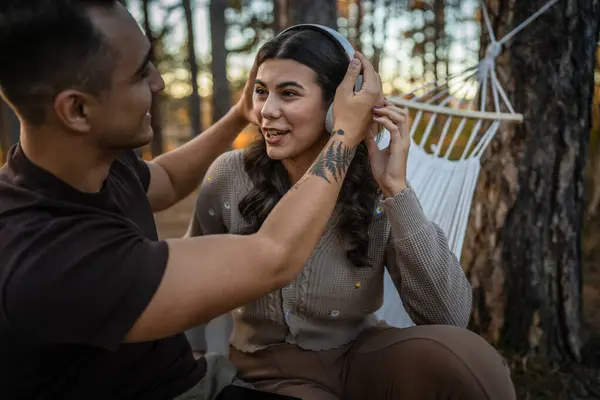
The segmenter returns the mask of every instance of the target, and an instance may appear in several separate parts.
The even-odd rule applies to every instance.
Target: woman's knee
[[[395,396],[409,399],[416,398],[444,398],[493,399],[510,400],[515,398],[514,389],[506,363],[494,348],[478,335],[465,329],[449,326],[420,326],[406,329],[391,329],[378,332],[360,343],[355,350],[349,370],[348,383],[367,373],[371,382],[363,393],[373,395],[381,386],[389,395],[392,387]],[[387,398],[388,396],[381,394],[378,398]]]

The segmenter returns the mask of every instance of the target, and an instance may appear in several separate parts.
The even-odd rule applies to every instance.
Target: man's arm
[[[226,115],[197,137],[186,144],[147,163],[150,171],[150,183],[147,193],[152,208],[154,212],[165,210],[189,195],[198,185],[209,167],[215,159],[229,147],[234,139],[250,122],[257,124],[252,112],[252,100],[258,67],[256,62],[252,67],[238,103],[232,107]]]
[[[238,107],[233,107],[225,116],[197,137],[180,147],[170,152],[166,153],[147,163],[150,171],[150,183],[147,194],[149,201],[154,212],[162,211],[172,206],[190,194],[198,185],[212,162],[229,147],[237,135],[247,126],[248,122]]]
[[[9,225],[5,227],[13,241],[3,248],[7,253],[6,270],[11,271],[11,278],[4,288],[3,309],[12,328],[24,334],[51,343],[84,344],[114,350],[124,341],[143,341],[164,338],[196,326],[283,286],[292,280],[301,269],[321,237],[335,205],[339,191],[357,144],[361,141],[370,118],[375,99],[373,92],[364,90],[370,80],[366,79],[362,90],[353,97],[352,90],[358,71],[354,70],[339,89],[344,89],[334,102],[335,125],[338,129],[308,172],[279,202],[256,234],[246,236],[220,235],[164,241],[146,239],[134,225],[116,215],[86,216],[63,214],[49,223],[38,215],[31,215],[31,223]]]
[[[127,341],[144,341],[164,337],[196,326],[283,286],[292,280],[308,258],[321,237],[335,205],[348,166],[354,154],[354,144],[346,145],[341,137],[336,135],[322,152],[313,168],[286,194],[273,210],[257,233],[252,235],[215,235],[167,240],[169,247],[169,258],[163,278],[151,302],[128,334]],[[343,159],[333,172],[320,168],[330,146],[342,150]]]
[[[360,71],[360,63],[352,65],[335,95],[334,110],[336,131],[309,170],[276,205],[256,234],[244,236],[228,235],[214,235],[184,239],[168,240],[169,250],[169,259],[163,278],[149,305],[127,335],[126,341],[144,341],[162,337],[186,330],[282,287],[294,279],[312,253],[325,229],[337,200],[342,183],[355,150],[371,120],[372,108],[380,90],[374,68],[362,55],[358,55],[364,67],[364,85],[360,92],[353,94],[354,83]]]

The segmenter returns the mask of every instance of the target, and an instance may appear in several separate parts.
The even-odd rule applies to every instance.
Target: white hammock
[[[480,169],[480,159],[502,122],[521,123],[523,116],[515,112],[496,74],[495,61],[505,43],[559,0],[552,0],[500,40],[495,38],[487,10],[482,1],[481,6],[490,38],[490,43],[485,56],[476,66],[448,78],[442,82],[431,82],[400,97],[388,98],[392,103],[410,110],[414,114],[410,133],[412,141],[408,159],[407,178],[418,197],[428,218],[440,226],[447,236],[450,248],[460,258],[473,196]],[[384,303],[375,315],[395,327],[408,327],[414,325],[404,308],[396,288],[386,270],[384,280]],[[231,317],[227,313],[213,320],[207,327],[206,336],[208,351],[217,352],[227,355],[228,351],[228,340],[231,329]],[[387,147],[389,140],[389,132],[387,137],[381,137],[377,144],[381,148]],[[490,97],[493,101],[493,110],[485,110]]]
[[[431,82],[403,96],[390,98],[391,102],[412,111],[413,121],[410,133],[412,141],[408,159],[407,178],[418,197],[428,218],[440,226],[447,236],[450,248],[460,258],[470,212],[472,199],[480,170],[480,159],[502,122],[522,122],[523,116],[515,112],[496,74],[495,61],[505,43],[559,0],[552,0],[500,40],[495,39],[488,12],[482,0],[481,7],[490,39],[490,44],[483,59],[474,67],[450,77],[445,82]],[[384,285],[384,304],[376,313],[377,317],[396,327],[408,327],[414,325],[404,308],[396,288],[386,269]],[[493,110],[486,110],[487,103],[493,103]]]

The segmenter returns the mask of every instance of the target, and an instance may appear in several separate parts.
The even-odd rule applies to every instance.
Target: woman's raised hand
[[[373,114],[373,109],[381,95],[381,84],[378,75],[370,61],[359,52],[355,52],[355,58],[351,63],[343,80],[337,89],[333,104],[334,128],[334,134],[344,137],[348,144],[354,146],[358,145],[364,138],[372,120]],[[354,90],[356,81],[361,71],[362,68],[363,81],[361,89],[355,93]]]
[[[372,128],[368,133],[365,142],[368,148],[371,167],[373,175],[385,197],[392,197],[407,187],[407,162],[409,150],[411,142],[409,132],[409,125],[410,125],[408,112],[385,100],[383,107],[375,108],[373,119],[389,131],[390,135],[390,143],[388,147],[384,149],[379,149],[375,141],[375,133]]]

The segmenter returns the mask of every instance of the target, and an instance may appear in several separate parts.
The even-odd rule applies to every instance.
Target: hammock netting
[[[472,200],[480,170],[481,157],[503,122],[522,123],[523,116],[515,111],[497,75],[496,60],[504,44],[559,0],[552,0],[498,41],[494,35],[487,9],[482,1],[481,7],[490,42],[484,57],[478,64],[440,82],[430,82],[404,95],[390,98],[391,102],[408,110],[412,120],[410,134],[412,142],[408,157],[407,178],[418,197],[428,218],[445,231],[451,250],[460,258],[470,212]],[[378,318],[395,327],[406,327],[414,325],[404,308],[396,288],[386,269],[384,284],[384,304],[377,313]],[[380,142],[380,147],[386,146],[390,138],[383,138]]]

